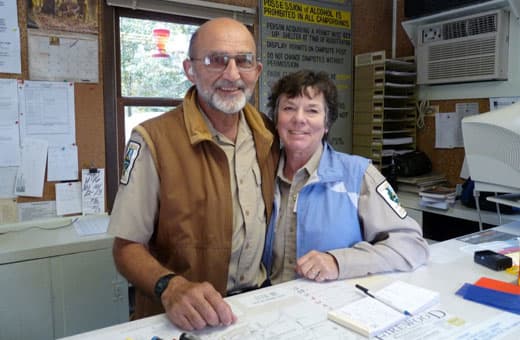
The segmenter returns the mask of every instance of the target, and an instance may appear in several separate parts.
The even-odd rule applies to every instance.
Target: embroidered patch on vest
[[[119,183],[126,185],[129,183],[130,176],[136,159],[139,153],[141,146],[140,144],[134,141],[129,141],[127,146],[123,163],[123,170],[121,178]]]
[[[401,206],[397,195],[387,180],[378,185],[377,189],[376,189],[378,193],[392,209],[402,220],[407,216],[406,210]]]

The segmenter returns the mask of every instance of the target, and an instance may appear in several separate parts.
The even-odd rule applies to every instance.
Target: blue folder
[[[472,284],[466,283],[455,293],[466,299],[513,313],[520,314],[520,295],[512,294],[499,291],[474,285]]]

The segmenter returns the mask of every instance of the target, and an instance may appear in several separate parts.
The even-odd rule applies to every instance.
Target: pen
[[[180,336],[179,340],[199,340],[202,339],[198,336],[194,334],[186,332],[183,332]]]
[[[381,302],[391,308],[407,316],[412,316],[412,314],[411,313],[396,306],[391,302],[383,298],[377,296],[372,293],[368,290],[369,289],[358,284],[355,284],[355,287],[362,291],[363,293],[372,298]]]

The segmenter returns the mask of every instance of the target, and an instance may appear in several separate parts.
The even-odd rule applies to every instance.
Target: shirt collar
[[[213,140],[222,143],[227,143],[236,144],[231,141],[224,135],[217,130],[216,129],[202,108],[198,104],[199,111],[200,111],[205,122],[211,135]],[[245,134],[251,133],[250,130],[245,122],[245,118],[242,109],[239,114],[239,122],[236,143],[237,144],[243,139]]]
[[[323,145],[321,142],[319,146],[316,150],[306,164],[296,172],[295,176],[297,176],[301,171],[305,171],[307,178],[311,176],[312,174],[316,173],[320,162],[321,156],[323,152]],[[277,177],[283,181],[288,183],[292,182],[286,178],[283,173],[283,167],[284,169],[286,158],[285,149],[280,159],[277,171]]]

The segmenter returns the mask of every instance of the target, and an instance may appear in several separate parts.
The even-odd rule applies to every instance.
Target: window
[[[120,100],[123,111],[125,145],[128,140],[133,127],[143,121],[156,116],[171,109],[180,101],[191,84],[185,76],[182,66],[182,61],[186,58],[190,38],[194,31],[199,27],[198,23],[192,23],[186,19],[175,21],[175,17],[170,18],[151,19],[149,15],[145,18],[125,16],[124,10],[119,16],[119,61],[120,81],[118,85],[121,95]],[[174,21],[163,21],[169,19]],[[169,98],[172,102],[168,103]]]
[[[113,15],[109,24],[105,23],[105,28],[113,32],[112,46],[109,41],[105,41],[105,47],[114,53],[108,52],[107,55],[113,55],[115,59],[104,61],[105,73],[113,76],[105,81],[105,98],[117,98],[114,102],[109,101],[105,103],[107,163],[107,202],[110,211],[116,194],[125,146],[130,136],[132,128],[143,121],[161,114],[174,108],[181,103],[185,93],[191,84],[184,74],[181,62],[186,58],[190,38],[194,31],[207,20],[120,8],[109,7],[108,12]]]

